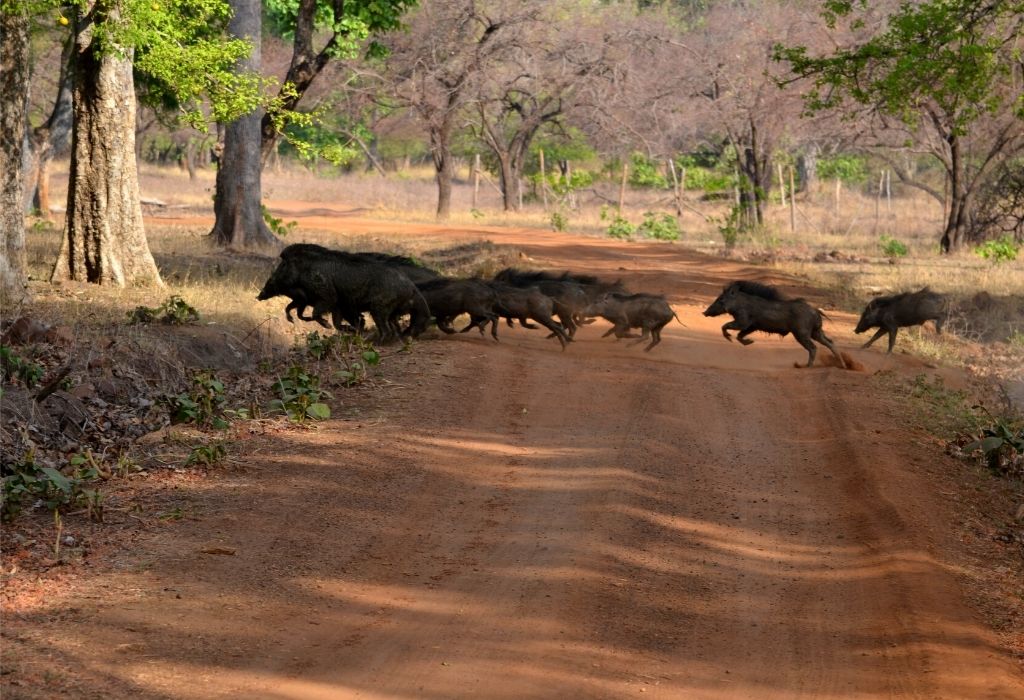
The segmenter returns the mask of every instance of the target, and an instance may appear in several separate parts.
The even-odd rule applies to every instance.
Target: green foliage
[[[887,18],[884,30],[857,46],[820,57],[812,57],[805,46],[774,48],[774,59],[788,62],[796,76],[813,78],[813,86],[805,95],[809,111],[838,108],[847,98],[861,104],[874,105],[912,125],[922,118],[922,105],[932,105],[951,122],[952,133],[963,135],[980,115],[995,111],[1009,99],[1017,100],[1016,108],[1024,112],[1024,99],[997,88],[997,82],[1013,71],[1014,53],[1005,49],[999,29],[1012,27],[1024,10],[1022,0],[1002,0],[981,4],[971,0],[925,0],[921,2],[903,3]],[[851,18],[854,27],[864,26],[854,11],[871,7],[868,0],[825,0],[823,15],[831,27],[841,19]]]
[[[880,239],[880,246],[882,254],[893,260],[907,256],[909,252],[908,248],[902,241],[883,234]]]
[[[738,205],[733,205],[724,217],[712,217],[710,221],[716,224],[727,250],[732,250],[738,241],[742,229],[741,220],[743,212],[742,208]]]
[[[374,41],[366,42],[371,35],[400,28],[402,15],[417,4],[415,0],[351,0],[343,3],[317,2],[313,17],[315,30],[333,33],[334,38],[327,50],[332,58],[348,59],[357,57],[360,48],[365,45],[367,56],[380,57],[386,53],[382,45]],[[263,5],[270,31],[289,40],[294,37],[301,0],[267,0]],[[340,15],[335,12],[340,9]]]
[[[99,478],[94,469],[78,470],[71,477],[52,467],[40,467],[35,464],[33,455],[30,451],[18,462],[4,465],[5,473],[0,494],[0,517],[5,521],[13,520],[21,511],[25,503],[39,501],[51,511],[83,504],[89,507],[90,516],[102,520],[102,497],[97,490],[84,488],[88,483]],[[76,465],[73,457],[71,465]]]
[[[561,210],[555,210],[551,212],[550,219],[552,230],[559,232],[565,231],[568,227],[569,222],[567,214]]]
[[[679,239],[680,235],[680,230],[678,221],[674,216],[667,214],[658,214],[655,212],[645,212],[643,222],[637,227],[636,232],[641,235],[650,238],[666,241],[674,241]]]
[[[319,387],[320,381],[319,377],[308,372],[300,366],[291,366],[286,376],[278,378],[272,387],[279,398],[272,401],[270,405],[271,409],[285,412],[293,422],[302,424],[308,419],[319,420],[329,418],[331,413],[329,406],[320,400],[325,397],[331,399],[331,394]]]
[[[1016,260],[1020,247],[1011,236],[1007,234],[996,240],[990,240],[978,246],[974,249],[975,254],[995,264]]]
[[[227,428],[229,424],[224,415],[224,407],[226,400],[224,393],[224,384],[210,372],[198,372],[192,376],[192,389],[187,393],[181,393],[166,399],[170,409],[172,423],[194,423],[219,429]]]
[[[261,210],[264,221],[274,234],[281,237],[285,237],[298,225],[298,221],[291,221],[286,223],[280,218],[274,217],[270,212],[266,205],[261,203]]]
[[[225,459],[227,455],[227,447],[225,441],[216,441],[206,444],[193,447],[188,456],[185,462],[185,466],[200,464],[210,467],[219,463]]]
[[[675,159],[677,171],[685,175],[683,182],[687,190],[699,190],[709,193],[716,193],[728,191],[734,187],[736,183],[735,173],[725,157],[720,157],[713,154],[682,155]]]
[[[139,305],[128,315],[128,323],[133,324],[159,322],[172,325],[183,325],[195,323],[201,318],[197,310],[186,302],[178,295],[172,295],[160,305],[152,308]]]
[[[659,164],[640,153],[634,153],[631,157],[631,166],[628,181],[631,186],[641,188],[666,189],[669,185],[668,181],[661,171]]]
[[[32,388],[40,382],[44,374],[44,369],[39,365],[16,354],[10,346],[0,345],[0,377],[5,381],[19,381],[27,388]]]
[[[629,239],[636,231],[636,227],[626,219],[617,213],[612,219],[606,231],[608,236],[617,239]],[[602,219],[604,217],[602,212]]]
[[[910,396],[919,400],[924,409],[922,418],[925,425],[931,432],[949,437],[953,437],[959,434],[974,434],[982,428],[986,419],[973,408],[966,391],[947,388],[941,376],[936,375],[930,382],[926,374],[918,374],[910,382],[908,388]],[[889,375],[880,375],[880,379]]]
[[[865,182],[868,176],[868,172],[866,160],[860,156],[839,154],[831,157],[822,158],[818,161],[817,174],[822,179],[840,180],[848,184],[857,184]]]
[[[1004,475],[1013,472],[1024,475],[1024,423],[1005,417],[996,419],[991,416],[993,424],[982,429],[980,438],[962,447],[964,453],[969,454],[980,451],[987,465],[994,473]]]

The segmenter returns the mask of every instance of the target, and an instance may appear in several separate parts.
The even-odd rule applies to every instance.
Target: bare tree
[[[28,150],[25,156],[25,167],[27,190],[26,195],[31,198],[31,208],[45,219],[50,219],[50,200],[49,195],[50,165],[53,158],[63,153],[70,143],[72,120],[72,82],[71,63],[74,44],[72,35],[68,35],[63,41],[57,71],[57,77],[53,90],[54,94],[48,116],[43,122],[29,131],[27,140]]]
[[[593,16],[583,17],[578,7],[569,9],[570,15],[564,16],[565,8],[550,6],[563,12],[559,18],[546,14],[540,14],[518,25],[499,62],[485,73],[477,84],[476,106],[479,138],[490,148],[498,162],[505,211],[518,209],[522,175],[532,140],[545,125],[559,126],[565,117],[592,103],[594,97],[610,89],[609,81],[614,72],[613,65],[622,58],[616,54],[624,47],[623,34]]]
[[[26,123],[25,112],[29,75],[29,21],[27,10],[5,5],[0,12],[0,245],[0,297],[12,301],[19,300],[25,293],[27,274],[21,169],[22,152]]]
[[[536,17],[540,9],[533,3],[508,2],[487,4],[476,0],[426,0],[418,10],[409,17],[409,31],[389,35],[386,41],[391,53],[383,77],[394,100],[414,111],[427,132],[438,185],[437,218],[443,219],[449,216],[454,171],[452,141],[464,118],[464,111],[475,95],[475,87],[484,74],[517,39],[515,28]]]

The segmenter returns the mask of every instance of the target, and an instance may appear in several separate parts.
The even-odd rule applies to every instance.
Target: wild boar
[[[855,329],[855,333],[860,334],[872,328],[879,328],[875,335],[863,345],[865,349],[885,334],[889,333],[888,353],[892,353],[899,328],[923,324],[929,320],[934,320],[936,331],[940,335],[947,313],[947,302],[944,296],[924,287],[919,291],[875,298],[867,304]]]

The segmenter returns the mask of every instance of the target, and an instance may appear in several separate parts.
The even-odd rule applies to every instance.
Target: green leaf
[[[325,419],[330,417],[331,413],[329,406],[323,403],[312,403],[306,409],[306,413],[312,418],[319,420]]]
[[[72,489],[72,485],[71,481],[56,469],[49,467],[43,467],[41,470],[53,484],[66,493],[71,493]]]

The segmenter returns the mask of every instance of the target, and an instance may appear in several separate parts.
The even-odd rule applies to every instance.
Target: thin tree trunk
[[[261,110],[257,110],[225,126],[223,151],[220,155],[216,180],[216,192],[214,205],[215,223],[210,235],[218,245],[241,249],[278,248],[281,244],[271,231],[263,218],[261,175],[262,162],[261,145]],[[231,5],[234,12],[227,29],[232,36],[249,39],[253,44],[252,55],[240,62],[239,70],[258,72],[260,68],[261,4],[256,0],[232,0]]]
[[[432,156],[434,163],[436,180],[438,187],[438,201],[436,215],[437,220],[447,220],[450,215],[452,188],[452,183],[454,176],[454,169],[450,147],[450,138],[451,126],[446,124],[439,129],[432,130],[430,134]]]
[[[75,280],[106,285],[163,285],[146,240],[142,217],[135,154],[135,126],[136,108],[131,59],[100,45],[94,38],[95,25],[79,22],[83,14],[76,18],[76,38],[73,104],[74,120],[65,235],[52,275],[52,280]],[[116,3],[108,9],[108,22],[119,22],[120,8]]]
[[[479,153],[474,154],[474,159],[472,171],[473,192],[472,201],[472,208],[477,210],[478,204],[478,199],[480,180],[480,156]]]
[[[26,105],[29,87],[29,19],[27,13],[6,9],[0,12],[0,135],[0,246],[0,299],[14,304],[26,296],[27,269],[23,207],[22,155],[26,126]]]
[[[628,176],[628,164],[623,161],[622,177],[621,175],[618,203],[618,210],[621,214],[625,203],[625,195]]]
[[[548,207],[547,188],[545,166],[545,158],[543,149],[539,149],[540,186],[544,210],[547,211]]]

